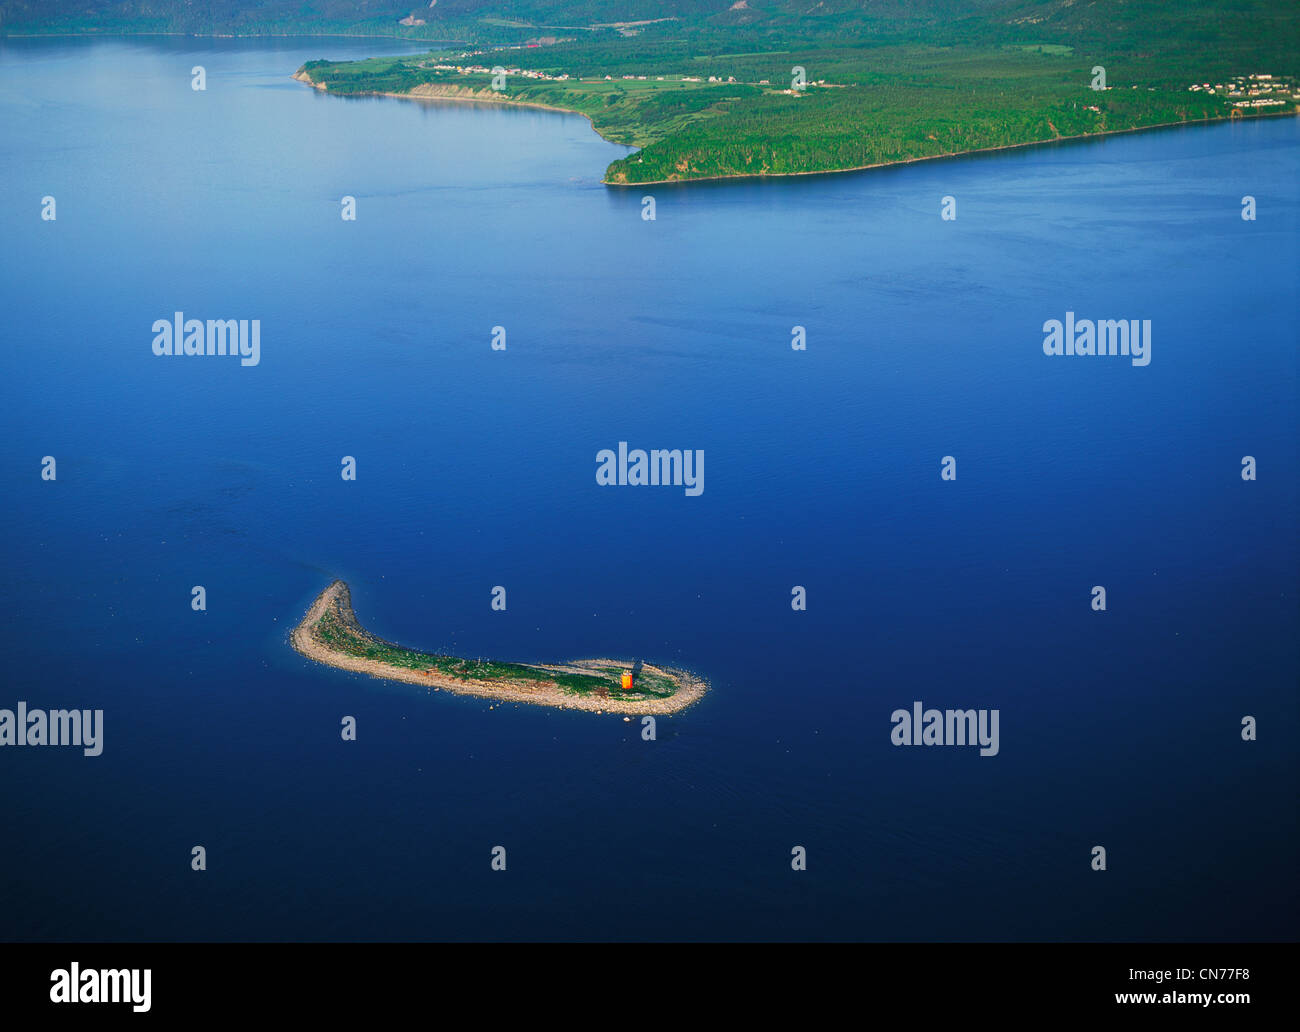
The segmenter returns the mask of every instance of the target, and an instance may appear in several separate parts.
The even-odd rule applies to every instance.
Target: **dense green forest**
[[[642,149],[608,167],[606,181],[631,184],[674,179],[828,171],[1155,125],[1297,111],[1300,52],[1300,4],[1293,0],[1093,0],[535,0],[410,0],[406,3],[364,0],[0,0],[0,30],[13,35],[42,32],[342,33],[405,36],[436,41],[430,54],[344,63],[312,61],[304,69],[313,82],[336,94],[479,91],[483,97],[564,108],[587,114],[601,135]],[[510,68],[504,90],[494,94],[486,68]],[[794,68],[803,68],[807,86],[793,91]],[[1096,66],[1105,68],[1105,89],[1094,89]]]
[[[774,4],[766,21],[721,28],[708,18],[688,27],[669,21],[640,27],[635,35],[585,34],[547,46],[450,46],[426,55],[345,63],[312,62],[305,68],[313,81],[336,93],[405,93],[417,87],[471,87],[491,97],[489,75],[446,68],[511,68],[499,99],[565,108],[587,114],[602,136],[642,149],[608,167],[606,181],[629,184],[720,176],[788,174],[843,169],[1159,125],[1261,114],[1295,113],[1299,5],[1275,3],[1157,5],[1141,0],[1083,5],[1052,3],[1010,5],[995,1],[982,4],[844,4],[819,18],[785,19],[783,30],[773,25],[790,5]],[[1254,74],[1272,75],[1262,107],[1237,107],[1256,84],[1232,82]],[[804,68],[807,88],[791,90],[794,68]],[[918,12],[929,10],[953,17],[922,24]],[[1105,89],[1094,89],[1096,66],[1105,68]],[[1099,21],[1102,10],[1116,11],[1123,21]],[[1207,82],[1219,90],[1191,90]]]

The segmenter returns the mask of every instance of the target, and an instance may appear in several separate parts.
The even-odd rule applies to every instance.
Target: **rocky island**
[[[492,699],[590,711],[636,715],[677,713],[700,699],[707,688],[704,681],[685,672],[642,663],[632,664],[606,659],[581,660],[560,664],[526,664],[464,659],[414,650],[380,639],[364,629],[355,618],[347,585],[336,579],[315,600],[291,635],[292,646],[305,657],[323,664],[376,677]]]

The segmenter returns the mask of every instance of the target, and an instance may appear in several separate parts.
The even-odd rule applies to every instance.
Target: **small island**
[[[560,664],[526,664],[464,659],[418,651],[385,641],[362,629],[353,612],[348,585],[336,579],[315,600],[291,635],[292,646],[305,657],[323,664],[384,679],[406,682],[506,702],[517,702],[602,713],[663,715],[678,712],[698,701],[707,689],[704,681],[685,672],[641,663],[634,664],[605,659],[583,660]]]

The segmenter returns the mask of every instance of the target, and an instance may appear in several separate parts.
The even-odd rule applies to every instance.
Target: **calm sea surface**
[[[288,78],[304,60],[399,52],[394,41],[52,41],[0,43],[1,580],[5,674],[0,707],[103,708],[105,750],[0,749],[0,939],[147,939],[1286,939],[1297,922],[1297,358],[1300,120],[1284,119],[1141,134],[844,176],[611,191],[599,178],[621,153],[579,117],[522,109],[324,97]],[[613,655],[691,667],[714,690],[646,743],[622,718],[504,706],[373,681],[308,663],[288,647],[287,631],[331,578],[348,580],[360,620],[384,638],[463,655],[538,661]],[[1152,362],[1043,356],[1041,324],[1070,310],[1080,318],[1152,320]],[[913,704],[1000,710],[1000,751],[892,746],[890,713]],[[152,355],[152,322],[185,316],[261,320],[261,364]],[[704,450],[705,491],[597,486],[595,452],[618,446]],[[508,848],[508,872],[488,869],[494,845]],[[191,846],[207,847],[208,871],[190,871]],[[358,718],[358,741],[340,741],[342,716]],[[1109,850],[1105,874],[1089,869],[1093,845]],[[1240,740],[1242,716],[1258,719],[1258,742]],[[492,586],[508,588],[507,612],[490,610]],[[191,586],[207,588],[207,612],[190,610]],[[807,352],[790,349],[791,327],[807,327]],[[792,586],[807,588],[807,612],[791,611]],[[957,221],[938,218],[943,196],[957,198]],[[795,845],[807,847],[808,871],[789,869]],[[1107,588],[1107,611],[1089,608],[1093,585]],[[342,196],[356,197],[357,221],[340,220]],[[641,219],[643,194],[656,195],[657,221]],[[1241,480],[1242,456],[1257,458],[1258,480]],[[340,479],[342,456],[356,457],[357,481]]]

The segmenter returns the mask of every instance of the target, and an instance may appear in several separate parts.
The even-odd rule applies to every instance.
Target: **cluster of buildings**
[[[559,81],[565,81],[571,77],[566,73],[556,76],[549,75],[538,70],[511,67],[503,69],[507,75],[538,80]],[[460,74],[477,74],[486,75],[493,74],[493,68],[480,65],[467,65],[435,64],[431,66],[421,63],[418,67],[431,67],[436,70],[443,71],[453,71]]]
[[[552,75],[539,70],[507,67],[503,70],[511,77],[560,82],[571,80],[578,81],[646,81],[652,78],[658,82],[708,83],[713,84],[733,84],[738,82],[735,76],[710,75],[706,77],[685,75],[679,76],[654,76],[627,74],[616,77],[612,75],[594,76],[584,80],[580,77],[575,79],[567,73]],[[494,68],[477,64],[455,64],[443,63],[430,65],[425,62],[418,62],[417,67],[462,74],[493,75]],[[468,51],[459,55],[462,59],[480,55],[484,51]],[[807,86],[825,86],[825,80],[808,81]],[[761,79],[758,85],[770,85],[769,79]],[[797,94],[801,91],[790,89],[781,92]],[[508,49],[521,49],[517,46]]]
[[[1293,80],[1288,77],[1262,73],[1236,76],[1222,83],[1203,83],[1190,85],[1189,92],[1202,92],[1229,99],[1237,108],[1262,108],[1286,105],[1300,100],[1300,91]]]

